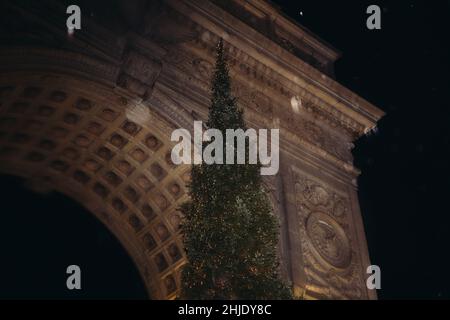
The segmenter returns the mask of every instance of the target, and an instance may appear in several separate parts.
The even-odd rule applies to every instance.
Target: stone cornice
[[[270,76],[274,80],[284,84],[280,90],[287,96],[300,96],[313,103],[311,111],[314,109],[324,117],[337,120],[343,127],[351,130],[355,138],[374,127],[377,121],[383,116],[383,112],[371,104],[293,55],[239,20],[208,1],[200,0],[184,1],[176,0],[167,1],[182,14],[188,17],[198,26],[196,31],[200,33],[199,40],[212,49],[220,36],[225,39],[227,48],[230,54],[242,62],[252,64],[253,68],[257,72],[256,77]]]
[[[289,32],[298,39],[306,43],[319,53],[323,55],[332,62],[334,62],[342,55],[339,51],[331,45],[325,42],[324,40],[313,34],[307,29],[288,17],[280,10],[276,8],[276,5],[272,4],[268,1],[260,0],[247,0],[246,3],[262,11],[281,27],[285,30]],[[240,0],[232,0],[236,2]]]
[[[111,86],[114,84],[120,71],[118,66],[81,53],[64,50],[59,50],[35,47],[0,47],[0,55],[1,59],[0,68],[2,72],[11,71],[33,70],[52,71],[59,72],[65,74],[77,74],[82,77],[88,77],[106,85]]]
[[[331,174],[336,175],[336,170],[332,170],[333,166],[341,169],[338,179],[341,181],[354,183],[353,179],[361,173],[352,165],[350,152],[348,147],[348,155],[350,159],[345,156],[333,154],[330,145],[324,146],[318,146],[316,141],[310,140],[315,132],[307,131],[317,127],[303,126],[303,131],[295,133],[283,123],[279,123],[279,119],[269,119],[261,120],[254,110],[246,110],[246,120],[250,127],[275,127],[280,128],[282,151],[293,157],[302,159],[313,165],[320,163],[321,168]],[[164,117],[182,127],[192,130],[192,120],[201,120],[206,121],[207,117],[207,110],[209,103],[209,96],[202,90],[189,89],[190,95],[185,97],[184,92],[185,88],[179,86],[177,82],[173,81],[173,77],[162,74],[150,99],[148,102],[151,108],[155,108]],[[336,147],[342,147],[343,142]],[[194,112],[189,114],[189,109]],[[324,140],[330,139],[324,136]]]

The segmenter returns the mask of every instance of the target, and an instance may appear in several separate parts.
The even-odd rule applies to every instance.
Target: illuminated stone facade
[[[352,141],[374,127],[383,112],[333,80],[333,63],[340,56],[334,49],[282,15],[274,6],[260,0],[209,1],[194,0],[128,1],[105,9],[108,15],[91,15],[82,8],[82,28],[71,36],[67,34],[65,7],[55,1],[31,1],[26,8],[15,1],[2,3],[0,9],[7,18],[2,20],[0,62],[0,172],[22,176],[31,180],[36,189],[59,191],[77,200],[100,219],[120,240],[135,262],[152,299],[174,298],[179,288],[180,271],[185,260],[179,232],[180,215],[176,208],[187,198],[185,183],[189,181],[189,166],[173,166],[170,158],[172,130],[180,127],[192,129],[194,120],[205,120],[209,101],[209,87],[216,43],[223,38],[230,65],[235,94],[250,126],[257,128],[280,128],[280,172],[265,181],[276,213],[281,221],[280,253],[283,276],[293,283],[296,295],[306,298],[357,299],[377,298],[365,288],[366,268],[370,264],[357,196],[356,178],[360,172],[352,164]]]

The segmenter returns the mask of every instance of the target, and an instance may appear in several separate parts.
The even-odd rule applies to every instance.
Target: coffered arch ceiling
[[[173,166],[170,157],[170,133],[173,128],[159,116],[125,93],[98,81],[86,80],[94,77],[80,74],[80,70],[66,68],[59,71],[34,70],[33,66],[26,66],[15,71],[4,72],[0,80],[0,171],[21,176],[31,180],[38,190],[54,189],[74,198],[96,215],[120,240],[136,263],[147,286],[150,297],[155,299],[174,298],[179,288],[180,269],[185,261],[179,231],[181,216],[177,209],[187,197],[185,185],[189,178],[189,166]]]

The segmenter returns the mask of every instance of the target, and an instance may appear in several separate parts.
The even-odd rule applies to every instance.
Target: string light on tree
[[[182,286],[181,299],[291,299],[291,291],[280,279],[278,272],[277,246],[278,242],[279,224],[273,213],[268,197],[262,186],[260,171],[261,164],[247,164],[240,165],[228,164],[197,164],[192,167],[191,176],[191,183],[189,187],[190,200],[181,207],[183,214],[182,232],[187,261],[182,274]],[[237,107],[236,100],[231,94],[231,84],[222,41],[218,44],[215,70],[212,83],[212,94],[207,127],[219,130],[224,134],[227,129],[245,129],[242,110]],[[206,145],[210,142],[202,142]]]

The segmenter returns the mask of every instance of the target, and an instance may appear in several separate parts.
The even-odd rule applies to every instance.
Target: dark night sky
[[[362,171],[359,181],[359,195],[372,263],[380,266],[382,274],[382,288],[378,293],[380,299],[401,298],[450,298],[450,278],[446,275],[450,262],[449,253],[450,213],[448,201],[450,197],[450,107],[448,102],[449,80],[449,41],[450,1],[280,1],[274,1],[280,4],[286,13],[343,52],[343,56],[336,66],[337,80],[386,112],[386,116],[379,122],[378,133],[359,139],[354,150],[355,163]],[[366,28],[366,7],[371,4],[378,4],[382,9],[382,30],[371,31]]]
[[[298,1],[276,0],[286,13],[343,52],[343,57],[336,64],[337,80],[386,112],[386,116],[379,122],[378,133],[359,139],[354,150],[355,165],[363,171],[359,179],[359,194],[372,263],[380,266],[382,273],[382,288],[378,293],[380,299],[403,298],[450,298],[450,278],[446,275],[450,262],[449,253],[450,213],[448,201],[450,197],[450,108],[448,104],[449,76],[449,41],[450,1],[324,1],[320,0]],[[0,190],[2,197],[2,223],[0,227],[0,298],[47,297],[82,298],[108,297],[115,298],[146,298],[145,290],[133,263],[121,246],[99,221],[73,201],[58,194],[40,196],[27,191],[16,178],[1,177]],[[65,290],[65,266],[79,262],[91,287],[79,294]],[[366,7],[372,3],[382,7],[382,30],[370,31],[366,29]],[[46,288],[44,292],[29,291],[25,296],[13,288],[26,288],[27,286],[37,288]],[[19,195],[21,200],[19,208],[13,202]],[[17,255],[18,247],[22,255]]]

